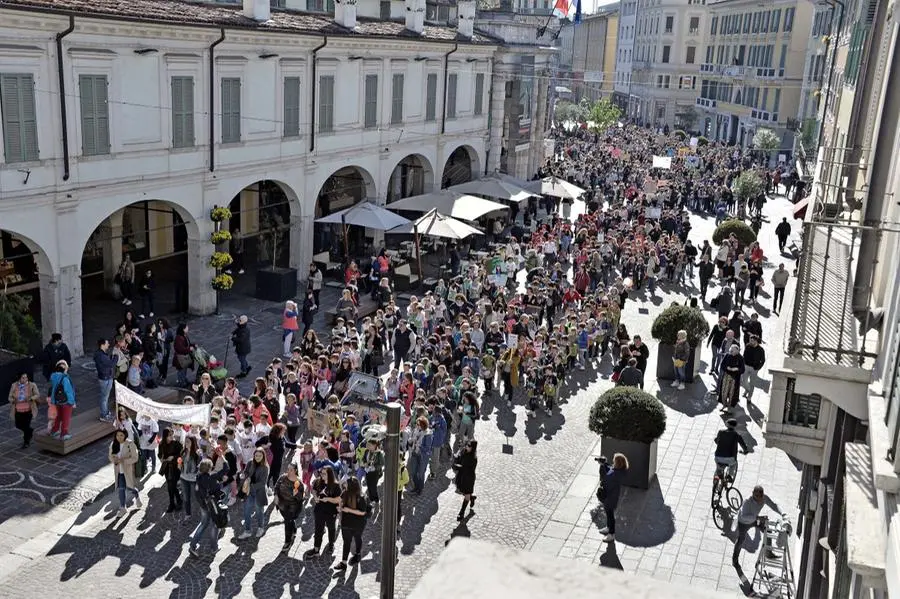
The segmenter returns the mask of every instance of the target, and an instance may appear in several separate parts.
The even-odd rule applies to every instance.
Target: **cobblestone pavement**
[[[375,597],[378,589],[380,517],[376,512],[364,535],[365,553],[361,564],[340,576],[332,576],[328,557],[302,561],[302,553],[310,547],[311,521],[304,520],[302,541],[298,541],[287,556],[278,553],[283,540],[279,515],[270,509],[268,533],[259,540],[236,541],[233,535],[240,516],[235,508],[216,557],[188,558],[186,540],[192,526],[180,526],[163,513],[167,500],[156,475],[149,482],[147,507],[118,522],[111,517],[113,497],[105,496],[66,522],[63,508],[56,508],[63,526],[57,535],[44,540],[47,550],[18,551],[17,567],[0,578],[7,594],[24,597],[39,579],[44,592],[119,597],[207,597]],[[452,536],[469,536],[506,545],[605,563],[590,502],[597,467],[589,459],[597,440],[587,429],[587,413],[594,399],[608,387],[609,357],[596,369],[577,374],[569,385],[568,397],[552,417],[527,420],[521,404],[509,411],[502,402],[486,401],[475,433],[479,439],[478,502],[474,516],[461,524],[455,522],[460,503],[444,470],[421,496],[404,498],[404,515],[397,568],[397,596],[405,596]],[[726,540],[708,535],[706,513],[699,508],[708,501],[709,443],[719,422],[712,402],[698,395],[662,396],[670,407],[668,431],[660,446],[660,486],[642,499],[630,491],[623,501],[618,559],[628,571],[668,570],[672,579],[690,576],[690,582],[707,585],[720,577]],[[267,355],[278,347],[277,306],[245,302],[243,310],[224,309],[226,316],[192,321],[192,337],[205,344],[227,336],[233,315],[244,312],[253,318],[255,356]],[[758,442],[756,453],[744,459],[739,483],[744,487],[783,469],[783,482],[769,489],[775,499],[785,504],[798,478],[784,456],[763,449],[759,429],[750,423],[747,430]],[[649,337],[650,323],[662,304],[684,297],[663,284],[661,296],[653,301],[628,301],[623,318],[631,330]],[[700,240],[711,233],[712,222],[695,217],[692,239]],[[790,210],[785,201],[774,200],[769,212]],[[715,553],[717,560],[708,570],[698,568]]]

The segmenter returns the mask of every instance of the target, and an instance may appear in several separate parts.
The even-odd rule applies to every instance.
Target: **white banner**
[[[672,158],[667,156],[653,156],[652,165],[653,168],[667,169],[671,169]]]
[[[211,405],[207,404],[193,405],[169,404],[157,402],[144,397],[117,382],[115,382],[115,395],[117,404],[130,408],[139,414],[144,413],[157,420],[180,424],[195,424],[201,426],[209,426]]]

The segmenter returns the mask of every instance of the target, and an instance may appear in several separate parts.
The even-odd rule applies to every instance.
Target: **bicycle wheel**
[[[725,493],[728,504],[731,508],[735,510],[739,510],[743,502],[743,498],[741,492],[737,488],[733,487],[729,487]]]
[[[719,506],[713,506],[713,520],[714,524],[719,530],[723,530],[725,525],[725,516],[723,508]]]
[[[711,507],[714,511],[719,504],[721,495],[720,481],[715,476],[713,480],[711,499]]]

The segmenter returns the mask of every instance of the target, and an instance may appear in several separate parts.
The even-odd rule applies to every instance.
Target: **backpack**
[[[228,525],[228,506],[220,501],[212,495],[207,495],[206,500],[206,506],[213,522],[218,529],[225,529]]]
[[[67,378],[67,375],[63,375],[59,380],[57,384],[53,390],[53,403],[56,405],[63,405],[68,403],[68,395],[66,394],[65,387],[64,383]]]

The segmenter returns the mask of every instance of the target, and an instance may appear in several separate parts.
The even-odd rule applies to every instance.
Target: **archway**
[[[103,220],[94,230],[85,245],[81,260],[81,282],[83,327],[86,352],[93,351],[96,338],[110,337],[129,309],[136,316],[173,316],[188,312],[190,285],[201,283],[189,277],[190,263],[189,238],[197,239],[197,226],[190,214],[178,205],[162,200],[150,200],[133,203],[118,210]],[[121,282],[118,272],[127,255],[135,271],[133,286]],[[143,284],[148,273],[152,273],[153,284],[149,293],[142,293]],[[130,295],[130,303],[126,303],[123,293]]]
[[[274,180],[261,180],[248,185],[236,194],[228,204],[233,216],[227,225],[232,235],[230,250],[235,260],[230,272],[236,277],[233,292],[255,295],[255,274],[259,268],[292,268],[292,256],[300,248],[293,248],[291,242],[292,216],[299,216],[295,211],[299,203],[295,194],[288,186]]]
[[[14,232],[0,229],[0,295],[17,296],[23,301],[15,303],[24,309],[23,316],[30,316],[35,324],[35,334],[29,335],[9,321],[9,315],[4,315],[4,319],[10,323],[10,329],[0,325],[0,349],[26,353],[35,353],[40,350],[42,326],[46,317],[52,320],[52,314],[45,314],[47,309],[52,309],[55,298],[49,291],[46,297],[42,297],[42,279],[48,280],[53,277],[52,267],[47,255],[42,248],[31,240]],[[7,389],[13,381],[3,377],[3,369],[0,367],[0,388]],[[5,362],[4,357],[0,355],[0,366]],[[47,337],[51,333],[56,331],[47,331]],[[5,402],[5,396],[0,402]]]
[[[356,166],[346,166],[333,173],[323,184],[316,201],[315,220],[350,207],[368,199],[374,200],[376,194],[373,177],[364,169]],[[315,223],[313,245],[313,261],[333,267],[344,262],[344,232],[340,224],[329,224]],[[368,229],[357,227],[347,227],[346,232],[351,258],[371,252],[372,234]]]
[[[388,204],[401,199],[426,193],[433,189],[434,181],[434,173],[431,164],[425,157],[418,154],[410,154],[399,162],[393,170],[389,179],[386,200]]]
[[[446,188],[452,186],[468,182],[477,177],[479,172],[479,162],[477,154],[474,149],[464,145],[455,149],[451,154],[447,160],[443,171],[442,180],[442,188]]]

